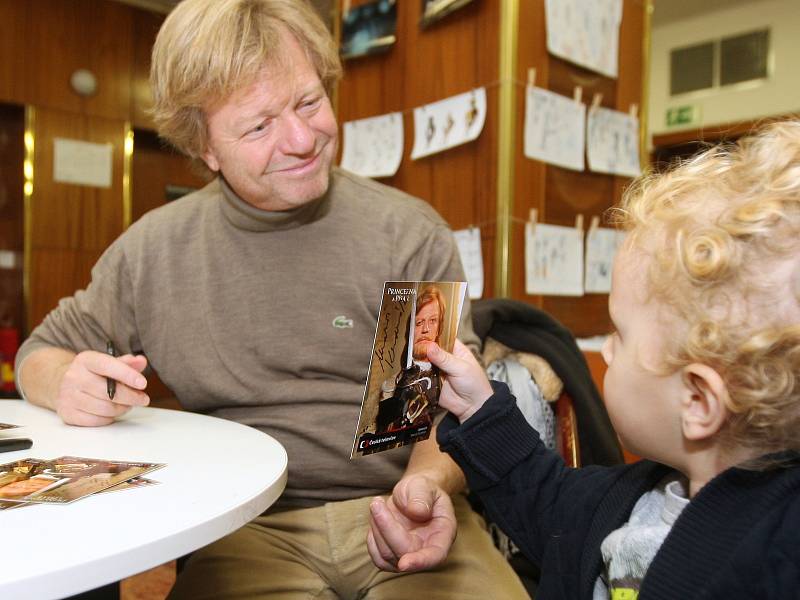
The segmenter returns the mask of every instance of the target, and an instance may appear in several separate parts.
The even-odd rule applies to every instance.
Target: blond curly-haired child
[[[715,147],[665,174],[642,177],[612,214],[628,235],[616,259],[608,308],[616,330],[602,349],[607,365],[603,399],[624,447],[645,459],[629,466],[570,469],[530,431],[505,385],[490,382],[461,345],[452,356],[435,347],[427,354],[448,376],[439,402],[451,412],[437,430],[439,443],[465,471],[470,488],[479,494],[491,517],[543,571],[537,598],[635,599],[660,598],[797,598],[800,589],[800,228],[800,122],[775,123],[735,147]],[[377,551],[389,556],[401,545],[402,528],[386,519],[376,501],[372,516]]]

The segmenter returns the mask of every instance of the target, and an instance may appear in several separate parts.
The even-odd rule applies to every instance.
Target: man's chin
[[[283,211],[295,209],[321,198],[328,191],[329,185],[329,172],[325,172],[313,180],[308,181],[282,182],[276,185],[273,189],[273,200],[272,204],[276,207],[270,210]]]

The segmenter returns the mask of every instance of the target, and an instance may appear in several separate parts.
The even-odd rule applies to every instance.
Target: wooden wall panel
[[[82,116],[44,108],[36,108],[34,123],[34,186],[30,203],[31,233],[30,309],[29,322],[31,326],[40,321],[60,297],[70,295],[77,289],[85,286],[88,280],[91,266],[107,246],[123,231],[122,183],[125,125],[124,121]],[[112,185],[108,188],[62,183],[53,180],[54,140],[58,137],[112,145]]]
[[[21,104],[25,103],[25,91],[20,83],[24,81],[26,72],[26,32],[28,28],[28,16],[27,3],[16,0],[0,0],[0,101]]]
[[[39,106],[50,107],[77,113],[124,119],[129,116],[132,52],[132,9],[116,2],[99,2],[95,0],[38,0],[26,4],[30,12],[25,51],[28,56],[28,71],[26,75],[26,102]],[[75,69],[88,69],[94,73],[98,83],[96,93],[88,97],[79,96],[70,86],[70,78]]]
[[[33,225],[31,236],[31,247],[82,249],[103,249],[120,234],[123,224],[122,199],[122,183],[124,132],[124,122],[92,117],[84,117],[50,109],[36,108],[35,124],[34,191],[31,201],[31,213]],[[65,138],[101,144],[111,144],[113,148],[112,173],[112,186],[105,188],[57,182],[53,180],[54,138]]]
[[[152,48],[158,31],[165,16],[145,11],[136,11],[133,16],[133,51],[131,97],[131,120],[133,127],[154,130],[154,125],[147,111],[152,106],[152,95],[149,83],[149,76]]]
[[[15,253],[15,265],[11,268],[0,267],[0,327],[13,327],[22,332],[24,328],[22,255],[24,248],[23,193],[24,111],[19,107],[0,104],[0,250]]]
[[[31,252],[30,265],[30,300],[28,320],[29,330],[35,328],[58,303],[61,298],[73,295],[76,290],[85,288],[90,280],[91,269],[102,254],[102,250],[86,250],[39,248],[33,248]]]
[[[170,185],[198,189],[206,185],[207,180],[193,170],[188,158],[168,149],[152,132],[137,130],[134,136],[134,148],[132,170],[132,220],[135,221],[145,213],[164,204],[166,187]]]
[[[397,43],[386,54],[345,61],[345,76],[338,89],[338,115],[340,123],[396,111],[404,111],[405,152],[399,171],[394,177],[382,179],[384,183],[402,189],[431,203],[455,230],[472,225],[481,225],[486,287],[490,293],[493,282],[497,141],[497,119],[499,3],[482,1],[466,6],[423,31],[418,25],[422,4],[416,1],[398,2]],[[476,141],[439,154],[412,161],[410,155],[413,144],[413,108],[482,86],[487,86],[487,117],[483,132]]]

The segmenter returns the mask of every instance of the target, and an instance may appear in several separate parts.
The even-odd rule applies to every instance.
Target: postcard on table
[[[452,351],[456,337],[467,286],[466,282],[428,282],[385,282],[365,391],[351,454],[352,458],[386,450],[428,439],[437,413],[441,381],[438,369],[427,360],[425,349],[428,342],[435,341],[445,350]]]
[[[0,466],[0,502],[10,502],[66,504],[165,466],[165,464],[116,461],[65,456],[53,460],[25,459]]]

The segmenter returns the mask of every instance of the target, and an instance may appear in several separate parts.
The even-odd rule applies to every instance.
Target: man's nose
[[[285,118],[281,132],[282,136],[282,146],[284,154],[291,155],[307,156],[313,152],[315,147],[315,135],[313,129],[308,121],[296,113],[292,113]]]

